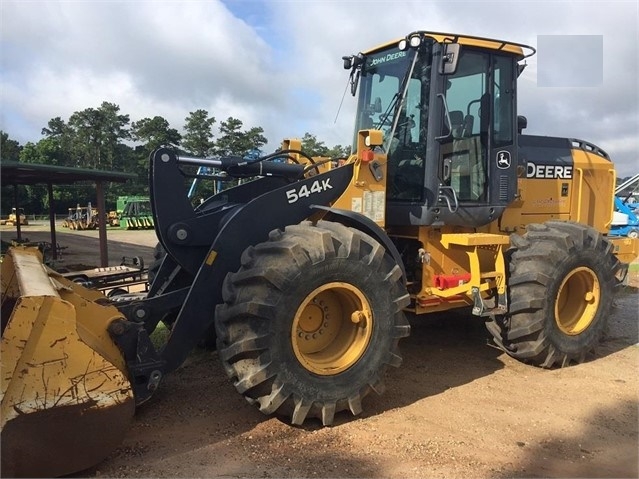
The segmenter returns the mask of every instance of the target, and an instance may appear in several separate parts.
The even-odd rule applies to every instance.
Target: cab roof
[[[535,54],[536,50],[532,46],[494,39],[462,34],[422,31],[416,31],[409,34],[405,37],[407,39],[413,36],[417,35],[434,39],[437,43],[457,43],[489,50],[503,51],[514,54],[521,59],[529,57]],[[397,45],[403,38],[400,38],[386,43],[365,52],[365,54],[388,48]]]

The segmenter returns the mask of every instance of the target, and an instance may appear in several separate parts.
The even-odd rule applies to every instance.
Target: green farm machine
[[[153,216],[151,208],[150,198],[143,196],[119,196],[117,202],[117,209],[116,213],[119,220],[119,227],[125,229],[153,229],[154,225]]]

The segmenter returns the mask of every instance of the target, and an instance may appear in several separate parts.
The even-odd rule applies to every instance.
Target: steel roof
[[[58,184],[70,184],[81,181],[104,182],[124,182],[130,179],[137,179],[137,174],[120,172],[71,167],[45,164],[25,163],[6,160],[0,161],[0,179],[2,186],[15,184],[30,185],[45,183]]]

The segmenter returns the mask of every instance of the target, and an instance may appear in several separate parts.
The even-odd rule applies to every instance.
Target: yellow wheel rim
[[[340,282],[333,282],[321,286],[310,293],[301,304],[295,315],[291,333],[292,346],[297,359],[307,370],[320,375],[334,375],[342,372],[357,362],[366,351],[372,335],[374,319],[369,302],[360,290],[349,284]]]
[[[570,272],[564,279],[558,291],[557,299],[555,303],[555,316],[556,324],[563,333],[570,335],[578,335],[588,328],[594,319],[599,306],[601,294],[599,281],[594,271],[586,267],[580,267]]]

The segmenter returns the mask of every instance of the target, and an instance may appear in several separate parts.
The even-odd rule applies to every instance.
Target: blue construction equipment
[[[637,174],[617,187],[615,191],[614,208],[613,219],[609,234],[609,236],[624,236],[632,238],[639,238],[639,203],[635,202],[633,194],[639,180],[639,174]],[[623,195],[624,190],[630,189],[630,193]]]

